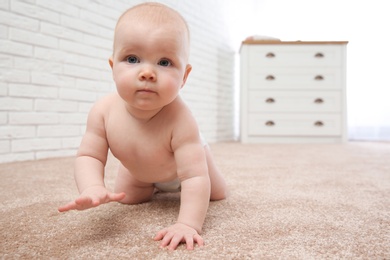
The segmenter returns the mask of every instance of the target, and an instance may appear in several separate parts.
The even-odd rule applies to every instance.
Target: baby
[[[153,239],[157,241],[161,240],[160,247],[175,250],[180,243],[186,243],[187,249],[193,249],[196,242],[201,247],[205,243],[200,235],[210,200],[220,200],[225,198],[227,191],[225,181],[216,167],[207,144],[202,143],[197,124],[192,114],[179,95],[179,91],[184,85],[192,68],[188,63],[190,47],[188,26],[180,14],[167,6],[156,3],[144,3],[129,9],[119,18],[115,30],[113,55],[109,59],[117,92],[103,98],[94,105],[89,113],[86,131],[79,148],[75,164],[75,178],[80,195],[77,199],[59,208],[60,212],[86,209],[110,202],[118,202],[126,204],[135,204],[149,201],[156,190],[169,191],[181,191],[180,211],[176,224],[159,231]],[[114,192],[107,190],[104,183],[104,170],[109,149],[120,162],[120,166]]]

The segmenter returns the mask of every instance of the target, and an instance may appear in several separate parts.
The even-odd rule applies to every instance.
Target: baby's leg
[[[128,204],[136,204],[145,202],[149,201],[152,197],[154,192],[154,185],[150,183],[146,183],[136,180],[126,168],[121,164],[119,170],[115,185],[115,192],[118,193],[123,192],[126,194],[125,198],[118,202]]]
[[[225,199],[227,195],[227,188],[225,180],[216,166],[212,157],[212,155],[210,149],[208,145],[204,146],[207,162],[211,185],[211,191],[210,200],[218,200]]]

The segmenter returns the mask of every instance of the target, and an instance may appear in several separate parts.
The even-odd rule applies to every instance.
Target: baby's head
[[[167,34],[171,33],[177,37],[182,39],[182,49],[183,49],[186,61],[187,61],[189,56],[190,42],[189,29],[187,24],[183,17],[175,10],[163,4],[151,2],[140,4],[130,8],[122,14],[118,20],[115,30],[114,41],[114,56],[117,45],[118,38],[123,37],[123,31],[130,31],[141,26],[142,26],[145,31],[145,38],[150,35],[147,33],[157,28],[165,29]]]
[[[109,60],[113,73],[113,78],[116,84],[118,93],[123,100],[133,108],[135,108],[139,111],[156,111],[169,104],[176,98],[180,90],[184,85],[190,72],[192,67],[188,64],[189,48],[189,34],[187,24],[179,13],[172,9],[164,5],[156,3],[145,3],[131,8],[124,13],[119,19],[115,30],[113,55]]]

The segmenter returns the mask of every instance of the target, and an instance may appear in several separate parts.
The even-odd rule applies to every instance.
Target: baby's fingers
[[[160,231],[159,231],[153,239],[156,241],[162,240],[167,233],[167,231],[168,230],[164,229]]]
[[[76,209],[76,205],[74,201],[72,202],[71,202],[65,205],[59,207],[58,210],[59,212],[63,212],[71,210]]]
[[[204,241],[202,237],[198,234],[192,235],[189,234],[185,236],[185,241],[187,246],[187,250],[193,250],[194,248],[195,243],[198,244],[199,247],[203,247],[204,245]]]
[[[193,250],[196,242],[201,248],[204,244],[204,241],[200,235],[198,234],[196,230],[184,224],[176,223],[170,227],[160,230],[154,238],[155,242],[161,240],[160,244],[160,248],[168,247],[169,250],[175,250],[180,243],[186,243],[187,250]]]
[[[185,240],[187,247],[188,250],[193,250],[194,248],[194,235],[188,234],[186,235],[185,236]]]
[[[60,206],[58,209],[59,212],[63,212],[73,210],[81,210],[89,208],[94,206],[93,205],[92,201],[90,198],[82,197],[80,198],[79,198],[74,201],[70,202],[67,204],[63,206]]]
[[[182,239],[176,234],[176,235],[172,232],[167,232],[169,231],[165,229],[160,231],[159,231],[155,237],[154,238],[155,241],[157,241],[161,240],[160,245],[159,247],[162,248],[168,247],[169,250],[175,250]]]
[[[204,241],[202,237],[198,234],[195,234],[193,237],[194,242],[195,242],[197,243],[199,247],[203,247],[204,245]]]
[[[170,237],[165,236],[163,240],[162,243],[165,243],[163,244],[168,245],[168,249],[171,250],[175,250],[182,241],[184,242],[184,238],[183,236],[179,234],[176,234]],[[193,240],[191,239],[192,246],[193,248]],[[166,237],[168,239],[166,240]],[[168,234],[169,236],[169,233]],[[187,247],[188,249],[188,246]]]
[[[75,200],[75,201],[78,210],[88,209],[89,208],[98,206],[100,203],[100,201],[96,199],[94,201],[92,198],[88,197],[80,197]]]

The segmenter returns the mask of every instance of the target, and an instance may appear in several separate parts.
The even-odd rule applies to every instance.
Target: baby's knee
[[[213,191],[213,189],[210,195],[210,200],[212,201],[216,201],[226,199],[228,195],[228,192],[226,188],[224,188],[217,191]]]
[[[146,189],[136,189],[135,187],[129,191],[125,192],[126,196],[121,200],[119,202],[123,204],[126,204],[131,205],[144,203],[149,201],[152,199],[154,192],[154,187],[153,187]]]
[[[143,203],[147,202],[151,200],[152,196],[148,197],[138,198],[131,198],[131,197],[126,195],[125,198],[119,201],[118,202],[122,204],[130,205],[134,205]]]

